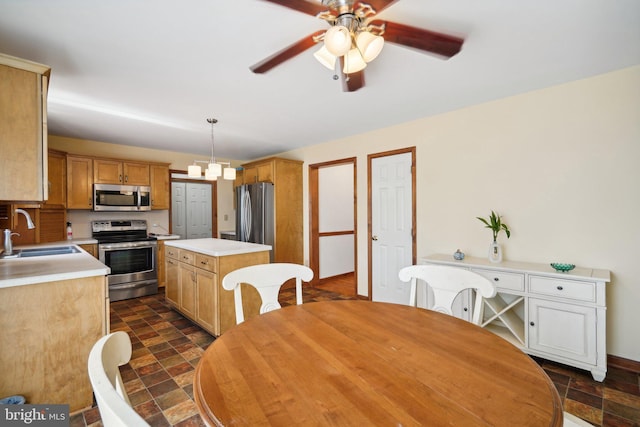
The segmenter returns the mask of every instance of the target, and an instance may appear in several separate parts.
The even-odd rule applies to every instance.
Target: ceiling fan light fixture
[[[366,63],[370,62],[378,56],[382,50],[384,43],[384,38],[380,36],[372,34],[368,31],[361,31],[356,37],[356,44],[361,53],[363,58]]]
[[[330,53],[328,49],[323,45],[319,50],[314,53],[314,57],[324,66],[331,70],[335,70],[335,64],[337,57]]]
[[[330,53],[337,57],[347,54],[350,49],[352,44],[351,33],[347,27],[340,25],[335,25],[327,30],[325,34],[324,43],[325,46]]]
[[[353,48],[345,55],[344,60],[344,64],[343,71],[346,75],[353,73],[363,70],[367,65],[358,48]]]

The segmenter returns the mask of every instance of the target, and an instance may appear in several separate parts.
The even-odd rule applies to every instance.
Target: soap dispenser
[[[67,240],[72,240],[73,238],[72,226],[71,222],[67,222],[66,235],[67,233]]]

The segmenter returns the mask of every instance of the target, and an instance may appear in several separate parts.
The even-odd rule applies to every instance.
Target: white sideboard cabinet
[[[420,264],[448,265],[470,270],[485,276],[497,286],[497,296],[485,300],[482,326],[503,337],[529,354],[590,371],[595,380],[604,381],[607,369],[606,336],[606,285],[610,280],[610,271],[578,267],[567,273],[557,272],[548,264],[507,261],[492,263],[485,258],[467,257],[459,262],[450,255],[435,254],[421,259]],[[463,304],[457,316],[468,319],[471,307]],[[470,300],[468,294],[463,300]]]

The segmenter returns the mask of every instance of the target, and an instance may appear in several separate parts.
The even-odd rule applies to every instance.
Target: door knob
[[[375,241],[379,240],[378,239],[378,237],[374,235],[373,237],[372,235],[372,240]]]

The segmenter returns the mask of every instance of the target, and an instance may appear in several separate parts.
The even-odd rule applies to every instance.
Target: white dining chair
[[[282,285],[287,281],[295,278],[296,282],[296,305],[302,304],[302,281],[308,282],[312,280],[313,276],[313,271],[309,268],[303,265],[288,263],[272,263],[270,264],[260,264],[241,268],[233,271],[224,276],[222,283],[223,288],[229,291],[233,290],[234,294],[236,318],[236,323],[239,324],[244,321],[244,315],[242,301],[241,284],[246,283],[254,287],[260,295],[262,302],[260,309],[260,314],[277,309],[281,308],[278,298],[279,291]]]
[[[132,407],[123,384],[119,369],[119,367],[129,362],[132,352],[131,341],[126,332],[118,331],[102,337],[95,343],[90,352],[88,362],[88,373],[104,427],[141,427],[149,425]]]
[[[569,413],[565,411],[563,414],[564,421],[563,424],[564,427],[594,427],[593,425],[585,421],[580,418]]]
[[[462,291],[468,289],[475,289],[475,298],[472,310],[472,323],[479,325],[481,321],[483,310],[483,298],[490,298],[496,296],[496,290],[493,284],[486,278],[476,273],[461,268],[444,266],[428,265],[413,265],[401,269],[399,273],[400,280],[404,282],[410,282],[410,298],[409,305],[416,306],[417,292],[417,280],[424,280],[433,291],[434,299],[432,310],[446,314],[453,315],[452,305],[457,295]]]

